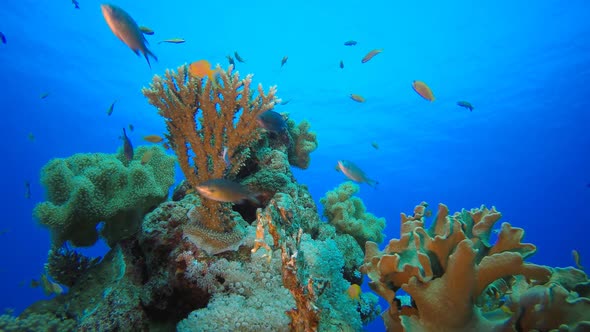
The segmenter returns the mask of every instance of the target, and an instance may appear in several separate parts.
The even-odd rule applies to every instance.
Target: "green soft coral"
[[[288,130],[292,138],[292,142],[289,149],[289,163],[293,166],[303,169],[308,169],[311,159],[310,155],[318,146],[317,136],[315,132],[310,131],[311,124],[306,120],[301,121],[298,125],[293,120],[289,119],[287,122]]]
[[[134,159],[128,163],[120,150],[118,154],[77,154],[65,159],[59,158],[51,160],[42,170],[41,182],[47,188],[47,201],[38,204],[33,211],[40,224],[51,229],[54,244],[59,245],[66,241],[71,241],[74,246],[92,246],[98,239],[97,223],[105,222],[101,234],[110,245],[125,237],[135,233],[145,213],[167,198],[168,191],[174,182],[174,166],[175,158],[166,155],[162,148],[154,146],[136,148]],[[142,157],[148,152],[152,154],[148,161],[142,164]]]
[[[360,246],[364,249],[366,241],[371,241],[379,243],[383,241],[384,235],[382,232],[385,227],[385,218],[379,218],[372,214],[367,212],[363,202],[360,198],[354,196],[361,188],[357,185],[349,181],[341,184],[333,190],[326,193],[326,196],[321,198],[320,202],[324,207],[324,214],[330,223],[335,226],[336,230],[340,233],[348,234],[354,237]]]

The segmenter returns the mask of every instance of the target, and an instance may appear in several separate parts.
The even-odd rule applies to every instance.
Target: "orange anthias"
[[[206,60],[201,60],[193,62],[189,66],[189,72],[191,75],[196,77],[203,78],[207,76],[209,79],[213,80],[215,72],[217,71],[211,68],[211,64]]]
[[[349,297],[353,300],[360,300],[361,289],[359,285],[357,284],[352,284],[348,289],[348,293]]]
[[[412,86],[415,91],[422,97],[427,100],[431,102],[435,100],[435,98],[430,88],[424,82],[420,81],[413,81]]]

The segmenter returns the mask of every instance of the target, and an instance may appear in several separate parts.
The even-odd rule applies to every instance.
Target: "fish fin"
[[[257,197],[256,196],[260,195],[258,194],[250,196],[248,198],[249,201],[258,206],[261,206],[261,204]]]
[[[151,64],[149,58],[150,55],[155,61],[158,61],[157,57],[148,49],[146,48],[144,55],[149,67],[151,68]]]

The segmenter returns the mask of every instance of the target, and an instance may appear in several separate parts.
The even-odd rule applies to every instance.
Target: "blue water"
[[[33,206],[45,198],[39,179],[40,168],[52,157],[66,157],[79,152],[114,152],[121,145],[120,130],[132,123],[136,129],[129,137],[139,145],[141,136],[164,132],[164,122],[139,91],[156,73],[201,59],[227,66],[225,56],[236,51],[248,62],[237,66],[241,74],[254,73],[255,82],[268,86],[278,85],[279,96],[292,102],[276,108],[297,121],[309,118],[320,142],[308,170],[295,172],[300,182],[307,183],[316,202],[345,179],[333,168],[338,159],[352,160],[380,183],[376,189],[363,185],[360,194],[371,213],[387,219],[387,239],[399,236],[399,212],[410,213],[419,202],[446,203],[452,211],[484,205],[497,207],[507,221],[526,230],[525,241],[539,246],[533,262],[554,266],[572,266],[571,249],[578,249],[585,264],[590,265],[590,250],[585,231],[590,220],[590,111],[590,4],[587,0],[491,1],[283,1],[116,1],[140,23],[151,27],[157,34],[148,37],[159,62],[152,61],[152,68],[113,35],[103,19],[99,2],[80,0],[80,10],[75,10],[69,0],[49,1],[5,0],[0,11],[0,31],[7,37],[7,44],[0,44],[0,107],[2,111],[2,210],[0,244],[0,308],[9,307],[19,312],[35,300],[46,298],[39,289],[28,288],[28,282],[42,273],[50,239],[47,231],[37,226],[31,215]],[[430,104],[411,90],[412,80],[427,82],[437,99]],[[368,51],[378,48],[385,50],[365,64],[359,61]],[[185,38],[186,44],[156,44],[165,38]],[[459,100],[469,100],[476,108],[471,112],[454,104]],[[352,92],[366,97],[366,103],[357,103],[348,98]],[[24,181],[30,181],[32,198],[24,199]],[[107,117],[106,110],[117,99],[113,115]],[[359,43],[349,48],[342,44],[352,38]],[[288,63],[282,69],[279,62],[288,54]],[[382,330],[380,320],[369,328]],[[379,142],[379,150],[372,149],[371,141]],[[344,69],[337,67],[343,59]]]

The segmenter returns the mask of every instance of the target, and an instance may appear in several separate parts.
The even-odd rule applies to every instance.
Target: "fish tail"
[[[149,67],[151,68],[151,64],[149,58],[150,55],[155,61],[158,61],[158,59],[150,50],[146,48],[144,55]]]
[[[253,196],[252,196],[248,198],[250,199],[249,200],[253,203],[258,206],[261,206],[261,204],[259,200],[257,198]]]

